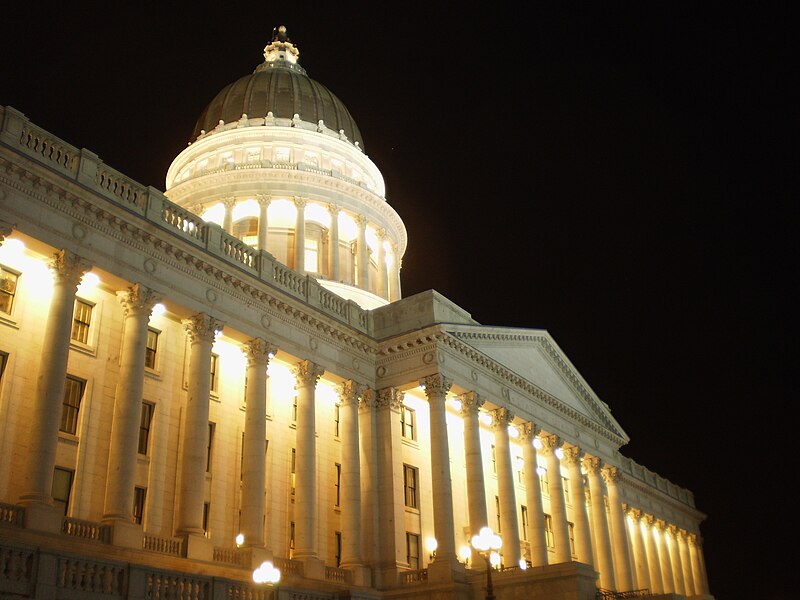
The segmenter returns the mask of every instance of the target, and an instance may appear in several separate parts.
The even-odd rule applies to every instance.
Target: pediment
[[[593,391],[546,330],[526,329],[477,325],[450,325],[446,327],[448,333],[532,384],[576,412],[628,441],[628,437],[611,414],[610,409]]]

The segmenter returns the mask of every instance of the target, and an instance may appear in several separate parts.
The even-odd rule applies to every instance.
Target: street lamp
[[[492,583],[491,574],[492,569],[500,564],[500,557],[497,551],[502,547],[502,541],[500,536],[496,534],[488,527],[482,527],[478,535],[473,536],[470,542],[472,547],[485,558],[487,567],[486,571],[487,575],[486,596],[486,600],[495,600]]]
[[[281,573],[279,569],[275,567],[270,561],[264,561],[258,568],[253,571],[252,575],[253,581],[257,584],[270,584],[270,586],[274,586],[280,581]]]

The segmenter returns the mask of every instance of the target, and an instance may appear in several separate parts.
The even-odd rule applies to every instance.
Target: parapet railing
[[[21,528],[23,526],[24,512],[24,508],[20,506],[6,503],[0,503],[0,525],[8,525]]]
[[[420,570],[404,571],[399,574],[400,584],[403,585],[412,585],[427,582],[428,578],[428,569],[422,569]]]
[[[693,508],[695,507],[694,495],[691,491],[675,484],[654,472],[639,464],[632,459],[624,456],[620,456],[620,466],[622,471],[634,478],[644,482],[650,487],[657,489],[669,496],[676,499]]]
[[[104,543],[109,543],[110,539],[110,528],[106,525],[94,522],[68,517],[63,517],[61,528],[61,533],[68,536],[97,541]]]
[[[321,286],[314,277],[300,274],[277,261],[271,254],[263,250],[257,250],[226,232],[216,224],[206,222],[201,218],[167,199],[162,192],[151,186],[143,186],[102,162],[97,155],[86,149],[78,149],[32,123],[25,115],[10,107],[0,107],[0,143],[71,179],[117,205],[137,214],[143,219],[201,249],[257,279],[311,305],[320,311],[364,333],[369,333],[371,326],[370,313],[351,300],[344,300]]]
[[[596,600],[624,600],[634,598],[652,597],[652,595],[648,589],[643,589],[619,592],[602,589],[598,589],[595,596]]]

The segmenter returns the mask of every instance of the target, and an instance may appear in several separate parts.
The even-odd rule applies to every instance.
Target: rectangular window
[[[142,407],[141,412],[138,445],[138,454],[148,455],[149,441],[153,413],[154,411],[154,405],[147,402],[142,402]]]
[[[407,553],[407,562],[412,570],[420,570],[420,535],[408,532],[406,533]]]
[[[0,352],[0,380],[2,380],[2,377],[4,373],[8,360],[8,353],[4,352]]]
[[[146,493],[146,488],[138,487],[138,486],[134,488],[133,515],[135,523],[141,525],[143,522],[143,517],[145,505]]]
[[[335,472],[336,476],[335,485],[335,507],[340,507],[341,473],[341,464],[337,463],[335,465]]]
[[[570,504],[569,480],[568,478],[562,477],[562,484],[564,493],[565,503]]]
[[[75,435],[77,431],[79,409],[85,389],[85,381],[68,375],[66,378],[64,394],[62,405],[62,410],[60,427],[60,431]]]
[[[15,299],[19,274],[11,271],[0,265],[0,313],[11,314]]]
[[[68,512],[74,473],[73,470],[66,469],[59,467],[55,467],[53,476],[52,487],[52,495],[55,507],[58,513],[66,516]]]
[[[145,366],[150,369],[156,369],[156,360],[158,345],[159,332],[153,329],[148,329],[147,336],[146,347]]]
[[[575,543],[574,528],[574,523],[568,522],[568,530],[569,542],[570,552],[572,557],[576,557]]]
[[[73,325],[72,323],[71,339],[83,344],[88,344],[89,340],[89,327],[90,329],[93,306],[85,301],[80,300],[76,300],[74,306]]]
[[[501,532],[501,526],[500,507],[499,496],[495,496],[496,521],[496,531],[499,535]]]
[[[203,508],[202,525],[204,532],[205,536],[209,538],[210,529],[209,531],[210,509],[210,502],[204,502]]]
[[[216,393],[218,390],[218,376],[219,356],[213,352],[211,356],[210,373],[210,391]]]
[[[335,437],[340,437],[340,406],[338,403],[334,405],[334,431]]]
[[[524,462],[522,456],[516,456],[516,460],[518,483],[524,484]]]
[[[546,539],[546,544],[548,548],[554,548],[554,537],[552,523],[552,518],[549,514],[544,514],[544,520]]]
[[[206,472],[211,472],[212,465],[214,436],[215,430],[215,423],[209,421],[208,426],[207,445],[206,468]]]
[[[494,444],[492,444],[491,447],[492,472],[494,474],[498,473],[497,472],[496,457],[496,448]]]
[[[404,482],[405,502],[405,506],[411,508],[418,508],[418,503],[417,489],[418,487],[418,468],[404,464]]]
[[[297,411],[298,407],[297,402],[297,397],[296,393],[293,397],[292,402],[293,400],[292,409],[292,422],[296,422],[297,420]]]
[[[291,494],[293,495],[295,494],[296,474],[296,449],[292,447],[291,456]]]
[[[416,419],[415,410],[403,405],[401,409],[401,433],[402,437],[411,440],[417,439],[415,436],[416,432]]]
[[[528,519],[528,511],[526,506],[521,505],[520,510],[521,508],[521,517],[522,537],[523,541],[527,541]]]
[[[295,548],[295,522],[290,522],[289,543],[289,559],[292,560]]]
[[[541,491],[542,495],[549,496],[549,483],[547,471],[544,467],[539,467],[539,478]]]
[[[243,461],[245,450],[245,434],[246,433],[242,432],[241,437],[241,443],[240,466],[240,482],[243,478],[243,467],[244,461]]]
[[[335,564],[338,569],[341,564],[342,537],[342,533],[336,530],[335,535]]]

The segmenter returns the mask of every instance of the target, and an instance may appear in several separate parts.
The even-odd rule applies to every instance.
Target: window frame
[[[59,432],[77,437],[80,413],[80,408],[86,393],[87,384],[87,380],[68,374],[65,376],[65,382],[64,391],[62,399],[62,408],[59,426]],[[70,396],[70,384],[67,382],[73,382],[79,386],[80,393],[79,393],[76,405],[68,404],[67,401]],[[70,418],[69,413],[74,411],[74,415]],[[71,424],[73,426],[71,430],[66,427]]]
[[[132,514],[133,515],[134,523],[141,526],[143,523],[144,512],[146,504],[146,500],[147,488],[139,486],[134,486],[134,492]]]
[[[149,450],[150,436],[152,427],[152,423],[155,410],[155,404],[144,400],[143,399],[140,418],[139,436],[137,446],[137,454],[145,456],[149,455]],[[142,438],[144,434],[144,444],[142,444]],[[145,416],[147,412],[147,418],[145,423]],[[144,452],[142,449],[144,446]]]
[[[80,297],[76,297],[74,302],[72,323],[70,333],[70,342],[75,343],[81,346],[88,347],[92,345],[92,336],[94,317],[94,312],[97,305],[95,303]],[[79,307],[86,307],[88,310],[88,316],[85,321],[79,319]]]
[[[416,414],[416,410],[404,404],[403,404],[400,411],[401,433],[401,437],[407,440],[416,441],[417,437]]]
[[[8,267],[6,265],[0,264],[0,298],[6,297],[9,298],[9,310],[7,311],[0,309],[0,315],[3,315],[7,318],[12,318],[15,311],[16,301],[19,289],[19,283],[22,273]],[[7,273],[14,276],[13,287],[13,291],[4,290],[3,282],[7,280],[2,274]]]
[[[145,348],[145,368],[155,372],[158,370],[160,360],[159,347],[159,342],[161,334],[161,331],[152,327],[148,327]],[[154,334],[155,340],[154,347],[151,348],[151,334]]]
[[[71,497],[74,481],[75,470],[64,467],[55,466],[53,474],[53,480],[51,489],[53,494],[57,488],[56,473],[64,473],[68,474],[68,481],[66,498],[54,495],[52,495],[54,506],[59,508],[63,503],[63,515],[67,516],[69,512]]]
[[[421,561],[420,534],[406,531],[406,560],[412,570],[420,570],[421,566]]]
[[[417,510],[419,510],[419,469],[415,466],[403,463],[403,470],[404,498],[405,507]]]

